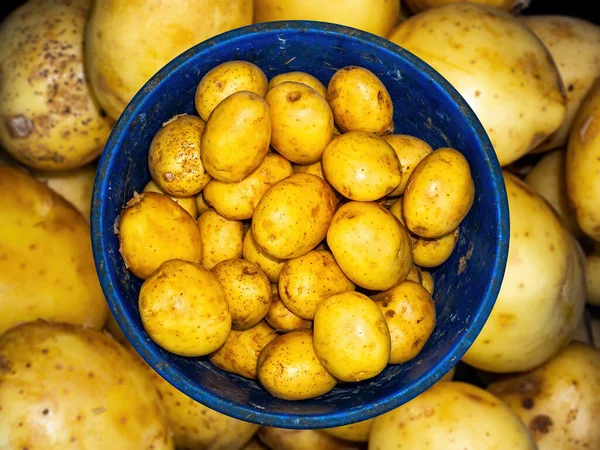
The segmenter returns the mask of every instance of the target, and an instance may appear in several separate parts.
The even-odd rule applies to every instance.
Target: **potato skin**
[[[269,255],[259,247],[254,238],[251,227],[244,237],[242,250],[243,252],[243,259],[254,263],[260,267],[261,269],[267,276],[272,283],[277,283],[286,260],[280,260]]]
[[[424,271],[421,271],[422,280],[422,284],[433,297],[434,291],[434,281],[432,276],[430,272],[426,271],[422,270]]]
[[[292,72],[283,73],[275,76],[269,80],[268,86],[268,90],[270,90],[282,83],[287,82],[292,82],[301,83],[313,89],[324,98],[326,98],[326,88],[316,77],[304,72],[294,71]]]
[[[280,333],[285,333],[297,330],[307,329],[312,327],[312,322],[297,316],[288,309],[282,301],[277,291],[277,285],[275,285],[275,291],[272,295],[271,305],[269,311],[265,317],[265,320],[276,330]]]
[[[203,249],[201,264],[206,268],[210,270],[214,268],[220,262],[230,259],[242,258],[243,228],[242,221],[228,220],[213,210],[208,210],[201,215],[198,219],[198,227],[200,231]]]
[[[448,4],[465,2],[465,0],[404,0],[409,10],[416,14],[424,10],[441,6]],[[467,0],[472,3],[478,3],[501,8],[508,12],[510,12],[522,7],[527,7],[530,0]]]
[[[293,173],[307,173],[312,174],[318,176],[323,179],[325,179],[325,176],[323,170],[321,161],[320,161],[313,164],[305,165],[293,164]]]
[[[197,219],[198,215],[198,211],[197,196],[183,197],[179,197],[171,196],[165,193],[155,182],[151,180],[145,185],[143,192],[154,192],[166,195],[170,198],[192,216],[192,218]]]
[[[331,436],[348,441],[355,442],[368,442],[368,439],[373,421],[375,419],[370,419],[364,421],[358,422],[343,426],[331,428],[322,429],[323,432]]]
[[[266,427],[261,427],[257,433],[258,438],[270,449],[287,450],[359,450],[361,447],[357,444],[340,440],[320,430],[306,429],[301,430]]]
[[[459,233],[459,228],[437,239],[433,239],[421,238],[415,235],[411,235],[413,247],[413,260],[418,266],[426,268],[436,267],[444,263],[451,255],[455,248]]]
[[[388,194],[391,197],[402,195],[410,177],[414,169],[421,160],[433,151],[432,147],[424,141],[416,137],[407,135],[394,134],[382,136],[383,138],[394,150],[399,160],[402,173],[402,177],[400,183],[394,190]]]

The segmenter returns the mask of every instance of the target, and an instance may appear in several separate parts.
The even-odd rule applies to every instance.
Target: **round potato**
[[[432,276],[430,272],[426,271],[421,271],[422,280],[422,284],[433,297],[434,291],[434,281]]]
[[[301,318],[312,320],[318,304],[326,298],[334,294],[354,290],[355,286],[346,276],[340,268],[330,251],[319,251],[315,250],[296,258],[289,260],[285,263],[279,278],[278,287],[279,296],[287,309]]]
[[[260,440],[266,444],[269,449],[288,450],[360,450],[359,445],[346,441],[342,441],[320,430],[304,429],[287,429],[267,427],[261,427],[257,434]]]
[[[473,3],[478,3],[501,8],[509,12],[517,12],[521,9],[526,8],[529,4],[531,0],[467,0]],[[418,13],[424,10],[441,6],[452,3],[458,3],[466,1],[464,0],[405,0],[406,6],[414,13]]]
[[[439,238],[455,231],[471,209],[474,200],[475,190],[468,162],[462,154],[456,150],[449,148],[441,148],[424,158],[413,171],[404,192],[402,210],[407,228],[416,235],[426,238]]]
[[[231,220],[243,220],[252,218],[256,207],[263,195],[270,187],[293,173],[291,163],[280,155],[273,153],[268,153],[258,168],[244,179],[236,183],[228,183],[217,180],[211,180],[203,191],[204,199],[221,215]]]
[[[188,197],[198,194],[210,182],[210,177],[203,166],[200,149],[201,137],[205,128],[205,122],[201,119],[192,115],[182,114],[174,117],[163,125],[161,129],[154,136],[150,146],[148,157],[149,170],[154,181],[169,195],[180,197]]]
[[[273,396],[287,400],[302,400],[317,397],[330,391],[336,384],[336,380],[323,366],[317,357],[313,345],[313,338],[311,330],[301,330],[292,332],[279,336],[264,347],[258,359],[258,379],[263,387]]]
[[[272,257],[266,253],[259,247],[254,238],[251,227],[244,237],[242,250],[244,259],[254,263],[260,267],[261,269],[267,276],[272,283],[277,283],[286,260],[280,260]]]
[[[143,192],[154,192],[169,196],[174,202],[178,204],[195,219],[198,217],[198,213],[197,196],[185,197],[180,197],[170,196],[163,191],[154,181],[150,181],[145,185]]]
[[[237,92],[244,91],[252,92],[263,98],[267,92],[267,78],[261,69],[253,63],[247,61],[235,60],[220,64],[212,69],[203,76],[197,88],[195,96],[195,107],[200,117],[206,122],[213,111],[224,99]]]
[[[351,281],[364,288],[374,290],[385,290],[390,288],[406,278],[412,266],[412,246],[409,234],[402,224],[386,209],[374,203],[348,202],[339,208],[335,214],[327,233],[327,243],[341,269]]]
[[[297,316],[289,310],[281,300],[277,290],[277,285],[273,285],[276,291],[272,293],[272,299],[269,311],[265,317],[265,319],[277,332],[284,333],[297,330],[307,329],[312,327],[312,322]]]
[[[459,227],[453,231],[439,238],[430,239],[412,235],[413,255],[413,262],[419,266],[427,268],[436,267],[444,263],[451,255],[455,248],[459,233]]]
[[[406,362],[414,358],[420,353],[433,331],[436,321],[436,314],[435,305],[430,294],[422,285],[412,281],[405,281],[389,290],[378,294],[372,297],[384,316],[390,333],[391,341],[390,364],[398,364]]]
[[[375,201],[387,195],[397,187],[402,179],[402,169],[394,149],[384,140],[375,134],[361,131],[350,131],[335,138],[326,148],[323,154],[322,165],[326,180],[339,192],[348,199],[359,201]]]
[[[153,341],[169,352],[183,356],[201,356],[209,354],[223,345],[227,339],[231,329],[232,317],[229,312],[226,295],[218,280],[209,271],[198,264],[180,260],[169,260],[161,265],[142,285],[139,295],[138,307],[144,329]]]
[[[271,341],[275,339],[278,335],[264,320],[252,327],[243,331],[232,330],[226,342],[217,351],[210,355],[210,361],[218,367],[226,371],[234,373],[250,379],[256,379],[258,358],[263,348]]]
[[[164,262],[173,259],[180,259],[196,263],[200,263],[202,256],[202,244],[200,232],[195,221],[183,208],[168,197],[164,195],[152,192],[145,192],[139,195],[135,195],[127,204],[120,217],[119,226],[120,251],[127,268],[135,275],[144,280]]]
[[[355,382],[371,378],[381,373],[389,361],[391,348],[390,333],[384,317],[377,305],[365,295],[353,291],[333,295],[319,303],[314,318],[314,348],[317,356],[327,371],[341,381]]]
[[[202,162],[207,172],[215,179],[226,182],[238,182],[256,170],[263,161],[268,151],[271,138],[271,123],[268,106],[264,99],[257,94],[247,91],[240,91],[229,96],[218,105],[208,119],[201,141],[201,154]]]
[[[230,259],[242,258],[243,230],[243,225],[241,221],[229,220],[212,210],[208,210],[201,215],[197,221],[202,240],[203,250],[201,262],[204,267],[210,270],[214,268],[220,262]]]
[[[326,100],[313,89],[305,84],[294,82],[284,82],[270,89],[265,98],[269,108],[272,129],[271,140],[271,146],[279,153],[290,161],[299,164],[312,164],[320,161],[324,150],[333,137],[333,114]]]
[[[317,162],[312,164],[307,165],[303,165],[293,164],[293,173],[307,173],[315,175],[321,178],[326,179],[323,170],[321,160]]]
[[[262,272],[257,264],[241,259],[231,259],[219,263],[211,270],[223,287],[232,319],[232,329],[237,330],[246,330],[258,324],[266,315],[269,310],[271,302],[271,285],[266,275]]]
[[[252,223],[252,233],[257,244],[269,255],[278,259],[290,259],[306,254],[320,243],[326,235],[337,205],[337,200],[331,187],[322,179],[314,175],[303,173],[298,173],[290,176],[272,186],[263,196],[256,208]]]
[[[326,98],[326,88],[316,77],[304,72],[294,71],[277,75],[272,78],[271,79],[268,84],[268,89],[270,90],[282,83],[287,82],[292,82],[301,83],[313,89],[324,98]]]
[[[331,108],[336,125],[344,132],[351,131],[361,131],[372,132],[380,135],[392,133],[394,127],[393,118],[393,104],[390,96],[386,88],[376,75],[367,69],[355,66],[347,66],[335,72],[328,85],[327,92],[327,100]]]
[[[367,442],[370,432],[372,424],[374,419],[369,419],[369,420],[358,422],[343,426],[331,428],[326,428],[322,429],[323,432],[334,437],[353,442]]]
[[[586,256],[586,269],[587,291],[587,302],[593,305],[600,306],[600,253],[594,253]]]
[[[402,173],[401,183],[389,194],[390,197],[402,195],[405,189],[411,174],[419,162],[433,151],[432,147],[424,141],[414,136],[394,134],[383,136],[383,138],[394,150],[399,160]]]

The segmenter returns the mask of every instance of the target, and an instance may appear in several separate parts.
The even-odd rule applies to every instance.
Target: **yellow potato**
[[[487,389],[507,404],[521,419],[527,426],[539,450],[559,449],[563,450],[600,449],[600,429],[597,423],[597,414],[600,408],[600,350],[575,341],[549,361],[532,372],[520,375],[514,375],[491,384]]]
[[[266,448],[256,437],[246,443],[242,448],[242,450],[268,450],[267,446]]]
[[[87,26],[86,45],[86,67],[97,100],[111,118],[117,119],[129,101],[155,73],[171,60],[193,46],[223,32],[251,24],[253,13],[251,0],[216,1],[212,0],[171,0],[167,2],[160,0],[131,1],[127,0],[96,0]]]
[[[304,429],[288,429],[265,427],[261,427],[257,434],[261,441],[266,444],[270,450],[358,450],[362,447],[357,444],[342,441],[320,430]]]
[[[406,277],[405,281],[412,281],[419,284],[422,284],[422,280],[421,269],[413,263],[409,272]]]
[[[383,315],[375,303],[365,295],[354,291],[350,291],[332,295],[318,304],[314,319],[314,349],[317,356],[327,371],[341,381],[354,382],[371,378],[381,373],[389,361],[391,344],[389,330]]]
[[[178,204],[195,219],[198,217],[198,213],[197,196],[185,197],[181,197],[169,196],[174,202]],[[154,181],[150,181],[145,185],[143,192],[154,192],[166,195],[165,191],[160,188]]]
[[[220,64],[209,71],[202,77],[196,91],[195,98],[195,107],[200,117],[206,122],[210,115],[220,102],[229,96],[237,92],[244,91],[252,92],[263,98],[267,92],[267,78],[261,69],[253,63],[247,61],[235,60]]]
[[[226,342],[217,351],[210,355],[210,361],[218,367],[229,372],[235,373],[250,379],[255,379],[257,374],[257,364],[260,353],[265,346],[271,341],[275,339],[278,335],[264,320],[252,327],[243,331],[232,330]]]
[[[154,136],[150,146],[148,157],[149,170],[153,179],[169,196],[188,197],[198,194],[210,182],[210,177],[203,166],[200,154],[201,137],[205,128],[205,122],[198,117],[185,114],[174,117],[163,125],[161,129]]]
[[[198,227],[200,231],[203,249],[201,262],[204,267],[210,270],[219,263],[226,260],[240,258],[242,257],[243,230],[243,225],[241,221],[228,220],[213,210],[208,210],[201,215],[198,219]]]
[[[316,247],[325,237],[334,214],[337,202],[334,192],[324,180],[314,175],[303,173],[291,175],[275,184],[263,195],[256,208],[252,223],[252,233],[257,245],[269,255],[278,259],[291,259],[305,254]]]
[[[327,87],[327,100],[331,108],[336,125],[344,132],[351,131],[362,131],[371,132],[382,135],[391,133],[394,127],[393,118],[393,104],[390,96],[386,88],[376,75],[367,69],[355,66],[347,66],[335,72]]]
[[[402,197],[400,197],[394,201],[390,207],[389,210],[404,226],[405,224],[402,208],[402,201],[403,203]]]
[[[269,310],[271,302],[271,285],[267,277],[256,264],[242,259],[231,259],[219,263],[211,270],[223,287],[232,319],[232,329],[237,330],[246,330],[258,324],[266,315]]]
[[[161,400],[147,371],[139,366],[130,353],[107,334],[77,326],[33,322],[17,326],[0,337],[0,403],[2,407],[0,425],[0,447],[4,449],[63,450],[68,448],[136,450],[140,449],[173,450],[174,446]]]
[[[389,196],[397,196],[402,195],[410,177],[414,169],[421,160],[433,151],[432,147],[424,141],[412,136],[395,134],[383,136],[383,139],[394,149],[399,160],[402,171],[402,176],[400,184],[393,191],[389,193]]]
[[[66,170],[78,168],[95,159],[101,152],[111,129],[111,124],[97,105],[89,86],[83,60],[83,46],[86,23],[92,0],[33,0],[25,2],[4,19],[0,26],[0,128],[0,144],[15,158],[26,165],[43,170]]]
[[[276,330],[281,333],[286,333],[292,331],[310,328],[312,327],[312,322],[297,316],[288,309],[281,300],[277,290],[277,285],[275,285],[275,292],[272,293],[272,299],[269,311],[265,317],[265,320]]]
[[[272,257],[266,253],[257,244],[253,235],[252,229],[249,229],[244,238],[242,250],[244,259],[250,262],[252,262],[259,266],[261,269],[267,276],[272,283],[277,283],[286,260],[280,260]]]
[[[317,162],[312,164],[307,165],[303,165],[295,164],[292,165],[294,173],[307,173],[315,175],[321,178],[326,179],[323,170],[321,160]]]
[[[201,141],[201,151],[202,161],[207,172],[215,179],[226,182],[238,182],[256,170],[263,161],[267,153],[271,136],[271,122],[269,114],[269,107],[262,97],[254,93],[246,91],[242,91],[232,94],[219,104],[208,119]]]
[[[596,253],[587,255],[586,260],[587,300],[588,303],[592,305],[600,306],[600,253]]]
[[[270,90],[282,83],[287,82],[292,82],[301,83],[313,89],[324,98],[326,97],[326,88],[316,77],[304,72],[294,71],[277,75],[272,78],[271,79],[268,84],[268,89]]]
[[[432,276],[430,272],[425,271],[421,271],[422,280],[422,284],[433,297],[434,291],[434,281]]]
[[[398,364],[406,362],[414,358],[420,353],[433,331],[436,321],[436,314],[435,305],[430,294],[422,285],[412,281],[405,281],[391,289],[371,297],[380,309],[387,323],[391,339],[390,364]]]
[[[501,8],[509,12],[516,12],[528,6],[531,0],[405,0],[406,5],[413,13],[417,13],[427,9],[433,8],[453,3],[467,2],[478,3]]]
[[[150,338],[167,351],[182,356],[203,356],[215,351],[225,343],[231,330],[232,316],[229,312],[225,291],[213,274],[198,264],[180,260],[169,260],[161,265],[141,286],[138,305],[142,323]]]
[[[200,232],[194,219],[179,205],[164,195],[152,192],[145,192],[132,198],[121,213],[119,225],[120,252],[128,269],[139,278],[145,279],[164,262],[173,259],[180,259],[196,263],[200,263],[202,256],[202,245]]]
[[[302,400],[317,397],[331,391],[336,383],[335,379],[323,366],[317,357],[313,345],[313,337],[310,329],[292,332],[279,336],[264,347],[259,357],[257,373],[261,385],[273,396],[287,400]]]
[[[407,228],[418,236],[426,238],[439,238],[456,230],[470,210],[474,200],[475,190],[468,163],[464,156],[458,151],[450,148],[443,148],[435,151],[423,159],[414,170],[409,180],[404,193],[402,210]]]
[[[326,180],[339,192],[348,199],[359,201],[375,201],[387,195],[397,188],[402,179],[402,169],[394,149],[384,140],[375,134],[361,131],[350,131],[337,137],[328,145],[323,154],[322,165]]]
[[[412,449],[438,449],[451,450],[478,449],[536,450],[536,447],[526,428],[515,414],[503,402],[484,390],[475,386],[460,382],[440,381],[423,393],[400,407],[375,418],[369,438],[369,449],[389,450],[401,448]]]
[[[98,279],[93,260],[89,225],[81,214],[64,199],[47,187],[22,171],[0,163],[0,334],[19,323],[40,319],[77,324],[96,329],[101,329],[107,317],[108,309]]]
[[[411,268],[412,262],[412,248],[409,234],[402,224],[386,209],[374,203],[350,202],[340,207],[335,214],[327,233],[327,243],[337,262],[348,278],[356,284],[367,289],[376,290],[384,290],[388,289],[405,279]]]
[[[330,251],[319,251],[315,250],[296,258],[289,260],[285,263],[279,278],[278,287],[279,297],[286,307],[294,314],[304,319],[313,319],[318,304],[326,298],[334,294],[354,290],[355,286],[346,276],[340,268]]]
[[[389,39],[422,59],[443,75],[458,91],[479,118],[491,140],[501,165],[505,166],[516,160],[537,146],[561,126],[566,110],[562,84],[560,76],[550,55],[540,40],[516,18],[499,9],[470,3],[456,3],[430,9],[407,19],[390,34]]]
[[[199,193],[195,198],[198,214],[202,214],[210,209],[210,205],[206,202],[202,193]]]
[[[323,432],[334,437],[348,441],[355,442],[367,442],[370,432],[372,424],[374,419],[369,419],[369,420],[358,422],[343,426],[331,428],[326,428],[322,429]]]
[[[585,302],[584,262],[575,242],[548,203],[515,176],[505,172],[504,177],[507,191],[511,232],[507,265],[499,294],[491,314],[479,335],[463,358],[468,364],[489,372],[505,373],[530,370],[545,362],[567,343],[581,319]]]
[[[326,100],[313,89],[305,84],[294,82],[283,82],[269,90],[265,98],[269,108],[272,129],[271,140],[271,146],[279,153],[290,161],[299,164],[313,164],[320,160],[324,150],[333,137],[333,114]]]
[[[456,245],[459,234],[459,227],[453,231],[439,238],[422,238],[415,235],[411,235],[413,247],[413,262],[421,267],[429,268],[438,266],[444,263],[451,255]]]
[[[263,195],[272,185],[289,176],[293,173],[292,167],[289,161],[276,153],[268,153],[258,168],[244,179],[236,183],[229,183],[212,179],[203,191],[204,198],[221,215],[232,220],[243,220],[252,218],[256,207]]]

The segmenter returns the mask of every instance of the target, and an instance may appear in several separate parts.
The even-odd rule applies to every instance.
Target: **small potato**
[[[215,352],[210,357],[210,361],[215,365],[223,370],[243,376],[250,379],[256,379],[257,363],[260,353],[267,344],[278,336],[276,333],[266,322],[262,321],[253,327],[243,331],[232,330],[226,342]]]
[[[395,151],[385,140],[371,133],[360,131],[351,131],[337,137],[328,145],[323,154],[322,164],[326,180],[339,192],[345,197],[357,201],[375,201],[387,195],[398,187],[402,179],[402,169]]]
[[[341,381],[355,382],[371,378],[381,373],[389,361],[391,347],[390,332],[383,315],[376,304],[365,295],[354,291],[332,295],[318,304],[314,319],[314,348],[317,356],[327,371]]]
[[[277,75],[270,80],[268,84],[268,89],[270,90],[281,84],[285,82],[292,82],[301,83],[308,86],[316,91],[320,95],[325,98],[327,93],[326,88],[317,78],[309,74],[304,72],[295,71],[293,72],[289,72]]]
[[[313,337],[310,329],[292,332],[279,336],[264,347],[258,359],[258,379],[263,387],[273,396],[287,400],[302,400],[317,397],[331,391],[336,384],[336,380],[323,366],[317,357],[313,345]]]
[[[474,183],[471,176],[469,164],[463,155],[456,150],[449,148],[443,148],[435,151],[423,159],[414,170],[408,182],[403,197],[403,213],[406,225],[410,231],[421,237],[428,238],[438,238],[454,231],[460,224],[470,210],[474,200]]]
[[[407,280],[391,289],[371,297],[380,309],[387,322],[391,338],[391,350],[389,364],[398,364],[406,362],[416,357],[420,352],[431,335],[436,324],[436,314],[435,305],[429,292],[420,284]]]
[[[232,319],[232,329],[237,330],[246,330],[258,324],[266,315],[269,310],[271,302],[271,285],[267,277],[256,264],[240,259],[231,259],[219,263],[211,270],[223,287]]]
[[[402,197],[399,198],[393,202],[389,209],[390,212],[404,225],[405,225],[402,208]]]
[[[215,179],[226,182],[238,182],[256,170],[260,165],[266,156],[271,138],[271,123],[268,106],[262,97],[254,93],[246,91],[240,91],[229,96],[218,105],[208,119],[201,141],[201,154],[202,162],[207,172]]]
[[[241,221],[228,220],[213,210],[208,210],[201,215],[198,219],[198,227],[200,232],[203,245],[203,250],[201,264],[206,268],[210,270],[219,263],[226,260],[240,258],[242,257],[243,230],[243,225]]]
[[[225,292],[213,274],[198,264],[180,260],[171,260],[162,264],[141,286],[138,304],[143,326],[150,338],[167,351],[183,356],[204,356],[216,350],[224,344],[230,332],[232,320],[229,311]]]
[[[252,232],[257,244],[269,255],[278,259],[291,259],[307,253],[319,244],[325,237],[335,211],[337,200],[331,187],[322,179],[314,175],[303,173],[292,175],[274,185],[264,194],[256,208],[252,223]]]
[[[414,136],[394,134],[383,136],[383,139],[391,145],[399,159],[402,172],[402,178],[400,183],[396,189],[389,193],[389,196],[397,196],[402,195],[410,177],[414,169],[421,160],[433,151],[432,147],[424,141]]]
[[[312,164],[306,165],[293,164],[293,173],[307,173],[315,175],[321,178],[325,179],[325,177],[322,166],[322,161],[317,162]]]
[[[204,198],[221,215],[232,220],[243,220],[252,218],[257,204],[268,189],[277,182],[293,174],[291,163],[281,156],[274,153],[268,153],[258,168],[244,179],[236,183],[227,183],[217,180],[210,181],[203,192]]]
[[[254,238],[251,227],[247,232],[244,238],[242,250],[243,252],[243,258],[258,265],[267,276],[272,283],[277,283],[286,260],[280,260],[272,257],[266,253],[259,247]]]
[[[421,269],[413,263],[409,272],[407,275],[406,280],[421,284],[422,280]]]
[[[444,263],[451,255],[455,248],[459,233],[459,227],[457,229],[439,238],[434,238],[430,239],[412,235],[413,253],[413,262],[419,266],[427,268],[436,267]]]
[[[269,311],[265,317],[265,319],[277,332],[286,333],[292,331],[311,328],[313,322],[300,318],[289,310],[282,301],[277,291],[277,285],[273,285],[275,288],[275,292],[272,292],[272,299]]]
[[[185,197],[181,197],[169,196],[174,202],[178,204],[195,219],[198,217],[197,196]],[[162,194],[167,195],[164,190],[159,187],[154,181],[150,181],[145,185],[143,192],[154,192]]]
[[[210,182],[210,176],[204,168],[201,157],[201,137],[205,129],[205,122],[198,117],[185,114],[174,117],[164,124],[154,137],[151,143],[148,155],[148,162],[150,173],[153,179],[168,195],[180,197],[188,197],[198,194]]]
[[[343,132],[352,131],[362,131],[371,132],[381,135],[392,133],[394,128],[393,117],[393,104],[390,96],[386,88],[376,75],[367,69],[355,66],[347,66],[335,72],[328,85],[327,92],[327,100],[333,112],[335,122]]]
[[[195,198],[198,211],[198,214],[202,214],[204,212],[209,210],[210,209],[210,205],[206,202],[202,193],[199,193]]]
[[[128,269],[139,278],[145,279],[164,262],[173,259],[180,259],[196,263],[200,263],[202,256],[202,245],[201,236],[195,220],[179,205],[164,195],[152,192],[144,192],[130,200],[121,214],[119,226],[120,252]]]
[[[388,289],[405,279],[411,268],[412,262],[412,246],[409,234],[402,224],[386,209],[374,203],[350,202],[340,207],[335,214],[327,233],[327,243],[337,262],[348,278],[356,284],[364,288],[374,290],[384,290]]]
[[[369,419],[369,420],[358,422],[343,426],[331,428],[322,429],[323,432],[334,437],[348,441],[355,442],[367,442],[372,424],[374,419]]]
[[[267,78],[261,69],[254,64],[247,61],[236,60],[238,61],[229,61],[216,66],[203,76],[197,88],[195,96],[195,103],[196,109],[200,117],[206,122],[213,111],[224,99],[237,92],[244,91],[252,92],[262,97],[267,93]]]
[[[430,272],[426,271],[421,271],[422,280],[422,284],[429,293],[433,296],[434,292],[434,281],[432,276]]]

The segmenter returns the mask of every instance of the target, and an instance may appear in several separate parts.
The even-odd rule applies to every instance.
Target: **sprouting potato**
[[[334,437],[348,441],[355,442],[367,442],[372,424],[374,419],[370,419],[364,421],[352,423],[348,425],[338,427],[321,429],[323,432]]]
[[[392,197],[402,195],[410,177],[414,169],[421,160],[432,152],[433,150],[429,144],[419,138],[407,135],[394,134],[382,136],[394,150],[399,160],[402,171],[402,178],[400,184],[393,191],[388,194]]]
[[[229,220],[225,218],[213,210],[208,210],[199,217],[197,222],[201,236],[203,248],[201,263],[204,267],[210,270],[216,265],[221,262],[230,259],[242,258],[243,230],[243,225],[241,221]]]
[[[171,200],[178,204],[195,219],[198,217],[198,213],[197,196],[185,197],[177,197],[166,194],[164,190],[159,187],[154,181],[149,181],[144,188],[143,192],[152,192],[159,193],[164,195],[168,195]]]
[[[278,282],[282,270],[286,260],[280,260],[269,255],[259,247],[254,238],[251,227],[244,237],[242,250],[244,259],[259,266],[273,284],[274,283]]]
[[[274,88],[280,84],[286,82],[292,82],[301,83],[306,85],[313,89],[320,95],[324,98],[326,98],[326,87],[315,77],[309,74],[304,72],[295,71],[293,72],[289,72],[277,75],[272,78],[271,79],[268,84],[268,89],[270,90]]]
[[[278,293],[276,284],[274,284],[274,292],[272,292],[272,299],[269,311],[265,317],[265,319],[277,332],[284,333],[297,330],[307,329],[312,327],[312,322],[296,315],[285,306]]]
[[[439,238],[434,238],[430,239],[412,235],[413,253],[413,262],[419,266],[427,268],[436,267],[444,263],[450,256],[455,248],[459,232],[459,227],[457,229]]]
[[[323,171],[322,162],[318,160],[318,162],[311,164],[305,165],[293,164],[293,173],[307,173],[315,175],[321,178],[326,179]]]
[[[432,276],[430,272],[426,271],[422,270],[424,271],[421,271],[422,280],[422,284],[433,297],[434,289],[434,281]]]

